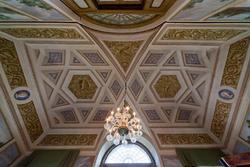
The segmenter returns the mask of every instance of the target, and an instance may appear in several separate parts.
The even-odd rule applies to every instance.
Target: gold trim
[[[2,63],[3,69],[7,78],[8,81],[11,88],[12,89],[14,89],[18,87],[26,87],[27,85],[23,71],[19,60],[18,57],[14,43],[6,39],[2,38],[0,38],[0,62]]]
[[[122,68],[125,73],[126,73],[134,59],[135,55],[139,52],[138,51],[141,46],[143,42],[144,41],[103,41],[107,47],[114,56],[116,60]]]
[[[37,27],[39,28],[0,28],[0,32],[1,31],[17,38],[32,38],[49,39],[84,39],[84,38],[79,32],[72,28],[41,28]]]
[[[98,136],[97,134],[50,134],[46,136],[45,136],[43,140],[41,141],[39,145],[46,146],[94,146],[96,140]]]
[[[157,134],[158,138],[159,138],[161,146],[162,145],[171,145],[186,144],[190,144],[194,145],[199,144],[197,145],[204,144],[215,144],[215,143],[212,139],[208,134],[169,134],[161,133]]]
[[[226,64],[224,70],[221,83],[221,86],[229,86],[233,88],[237,89],[238,84],[242,70],[247,53],[250,41],[250,37],[247,37],[230,45],[229,52],[227,58]]]
[[[217,100],[216,106],[215,109],[214,115],[211,126],[211,131],[214,135],[220,139],[222,139],[224,134],[227,123],[231,108],[232,104],[228,103],[220,102],[222,101]]]
[[[42,134],[44,132],[40,121],[34,105],[33,101],[30,102],[25,104],[21,104],[17,105],[24,122],[26,128],[30,137],[31,141],[33,142],[39,138]]]
[[[161,40],[203,40],[222,41],[226,41],[244,32],[246,32],[246,30],[241,30],[223,29],[168,29],[162,37]]]

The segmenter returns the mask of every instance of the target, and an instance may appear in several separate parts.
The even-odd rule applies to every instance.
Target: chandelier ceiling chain
[[[143,132],[142,131],[142,127],[140,119],[136,116],[136,113],[132,111],[126,101],[124,95],[124,105],[120,108],[119,106],[115,111],[111,111],[110,115],[106,118],[106,122],[104,126],[105,129],[107,130],[108,134],[106,137],[107,141],[112,142],[114,143],[112,144],[119,145],[121,141],[122,144],[127,144],[129,139],[132,143],[135,143],[140,136],[142,136]],[[127,92],[127,85],[125,81],[125,96]]]

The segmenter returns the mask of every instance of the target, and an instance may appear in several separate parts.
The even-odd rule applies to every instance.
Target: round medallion
[[[25,100],[29,98],[30,96],[30,92],[27,90],[20,90],[16,91],[16,93],[14,94],[14,98],[17,100]]]
[[[219,97],[225,100],[230,100],[234,98],[234,94],[231,90],[227,89],[223,89],[219,91]]]

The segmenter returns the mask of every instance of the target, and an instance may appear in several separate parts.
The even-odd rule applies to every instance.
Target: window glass
[[[6,123],[4,118],[1,112],[1,109],[0,112],[0,147],[1,147],[5,144],[10,140],[12,139],[12,137]]]
[[[129,144],[125,145],[120,145],[113,149],[109,154],[107,158],[105,163],[108,164],[126,163],[151,163],[151,159],[150,158],[146,151],[139,146],[135,144]]]

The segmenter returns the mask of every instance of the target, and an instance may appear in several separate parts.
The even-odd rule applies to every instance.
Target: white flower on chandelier
[[[134,111],[132,115],[132,113],[129,106],[125,106],[121,108],[117,108],[117,112],[111,111],[111,113],[107,118],[104,127],[108,132],[107,138],[106,136],[107,141],[113,142],[115,145],[119,145],[121,140],[123,145],[128,143],[128,139],[133,143],[135,143],[140,136],[142,136],[143,132],[142,131],[142,127],[140,119],[136,117],[136,113]]]

